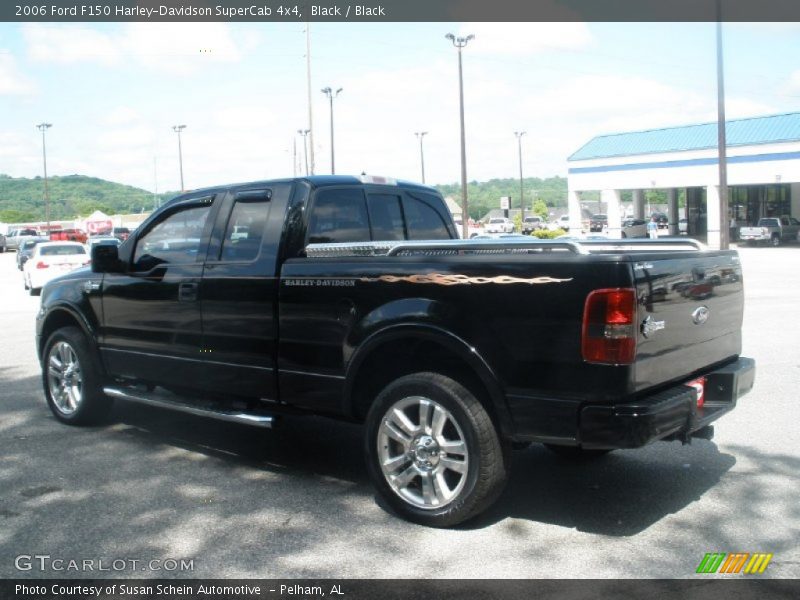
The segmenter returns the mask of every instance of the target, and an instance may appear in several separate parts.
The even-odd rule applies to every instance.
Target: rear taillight
[[[704,404],[704,391],[706,383],[706,377],[701,377],[687,383],[688,386],[693,387],[696,391],[697,397],[696,404],[698,408],[702,408]]]
[[[591,363],[618,365],[633,363],[635,356],[637,332],[635,327],[636,309],[636,291],[628,288],[597,289],[588,295],[584,309],[582,329],[582,355],[584,360]]]
[[[36,265],[36,268],[39,269],[49,268],[50,265],[42,261],[38,261]]]

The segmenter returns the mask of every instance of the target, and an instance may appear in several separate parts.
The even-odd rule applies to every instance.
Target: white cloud
[[[796,70],[790,75],[787,86],[789,92],[794,93],[800,93],[800,70]]]
[[[0,95],[19,95],[28,94],[33,91],[33,86],[22,73],[18,70],[14,57],[4,50],[0,49]]]
[[[244,53],[253,49],[260,39],[257,35],[243,35],[240,44],[235,40],[230,26],[225,23],[131,23],[112,29],[107,32],[85,27],[30,24],[22,27],[29,57],[35,61],[62,64],[69,64],[85,62],[109,66],[115,66],[130,60],[151,69],[164,71],[174,74],[187,74],[205,66],[209,63],[228,63],[240,61]]]
[[[28,24],[23,27],[23,34],[30,58],[37,61],[61,64],[67,64],[79,62],[93,62],[105,65],[114,65],[120,60],[120,50],[114,37],[92,28],[71,26],[67,27],[54,25]]]
[[[475,39],[469,43],[469,52],[480,55],[515,56],[526,56],[549,50],[575,49],[584,47],[593,40],[587,24],[579,22],[553,23],[519,22],[521,23],[471,23],[463,25],[459,35],[475,34]]]

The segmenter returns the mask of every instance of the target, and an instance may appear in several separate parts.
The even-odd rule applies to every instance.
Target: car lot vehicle
[[[23,229],[13,230],[8,233],[6,237],[6,249],[17,251],[22,243],[26,240],[38,236],[37,230],[30,228],[25,228]]]
[[[485,233],[512,233],[514,230],[514,224],[510,219],[504,218],[491,218],[485,226]]]
[[[117,238],[118,240],[123,241],[127,240],[131,232],[128,227],[114,227],[111,232],[111,235]]]
[[[643,219],[633,218],[623,219],[621,226],[622,226],[621,233],[622,238],[638,238],[647,237],[647,222]]]
[[[7,243],[5,234],[1,233],[0,234],[0,253],[4,253],[6,250],[6,245]]]
[[[541,216],[528,216],[523,219],[522,225],[522,233],[526,235],[530,235],[534,231],[546,228],[546,224],[544,220]]]
[[[608,225],[608,220],[607,215],[603,214],[596,214],[591,217],[589,224],[589,228],[590,232],[603,232]]]
[[[655,217],[657,225],[659,229],[669,229],[669,218],[667,214],[660,212],[655,212],[651,214],[651,217]]]
[[[37,237],[33,238],[29,238],[25,240],[17,251],[16,260],[18,270],[23,270],[24,265],[31,255],[35,246],[40,243],[49,241],[49,239],[45,237]]]
[[[688,220],[685,218],[681,218],[680,220],[679,218],[678,226],[679,234],[687,234],[688,232]]]
[[[113,400],[128,401],[263,427],[272,426],[282,413],[325,415],[364,423],[364,451],[371,480],[386,504],[405,518],[431,526],[452,526],[480,513],[498,497],[507,478],[511,443],[541,442],[560,454],[586,456],[655,442],[711,436],[710,424],[732,409],[754,381],[754,362],[741,356],[742,277],[716,280],[713,293],[698,303],[672,291],[651,302],[653,281],[690,282],[701,269],[741,271],[736,250],[704,252],[691,240],[535,240],[528,237],[461,241],[442,197],[432,187],[372,177],[314,176],[196,190],[173,199],[152,214],[121,247],[99,244],[92,250],[92,268],[67,273],[45,285],[37,321],[37,345],[47,402],[58,421],[76,425],[93,422],[107,413]]]
[[[50,232],[49,237],[50,241],[72,241],[82,243],[86,243],[89,234],[79,229],[69,228],[67,229],[58,230]]]
[[[480,223],[474,223],[471,219],[468,225],[468,238],[472,239],[484,233],[484,226]],[[456,230],[459,237],[463,237],[463,227],[461,219],[456,219],[454,222],[456,226]]]
[[[90,236],[87,240],[86,245],[90,248],[96,244],[104,243],[108,244],[112,244],[118,246],[122,243],[119,238],[109,235],[98,235],[96,236]]]
[[[90,263],[90,257],[85,246],[76,242],[55,242],[49,241],[36,244],[29,259],[25,263],[23,270],[24,285],[31,295],[37,295],[46,283],[59,275]]]
[[[567,215],[563,215],[558,219],[557,224],[559,228],[565,231],[570,231],[570,218],[568,214]]]
[[[752,245],[757,244],[766,244],[774,246],[779,246],[783,243],[796,241],[800,232],[800,223],[797,219],[788,216],[784,216],[779,218],[775,217],[765,218],[761,218],[755,227],[741,227],[739,230],[739,240]]]

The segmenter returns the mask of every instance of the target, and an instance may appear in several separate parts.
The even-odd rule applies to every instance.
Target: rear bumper
[[[679,439],[687,442],[694,432],[701,430],[734,408],[739,398],[751,390],[755,375],[755,360],[740,357],[737,361],[706,375],[705,400],[703,408],[696,407],[696,390],[686,385],[679,385],[629,403],[613,405],[588,405],[583,407],[579,415],[578,443],[584,448],[636,448],[657,440]]]

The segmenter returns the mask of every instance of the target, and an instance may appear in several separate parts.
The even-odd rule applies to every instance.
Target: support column
[[[679,221],[680,217],[678,209],[678,199],[677,190],[674,188],[668,188],[667,193],[668,216],[669,222],[669,235],[679,235]]]
[[[573,190],[569,190],[567,199],[568,201],[568,212],[570,219],[570,233],[578,233],[582,230],[581,218],[582,210],[581,212],[580,201],[577,191]]]
[[[715,184],[708,184],[707,189],[706,214],[707,226],[707,244],[710,249],[718,250],[721,246],[720,227],[720,193],[719,186]]]
[[[633,207],[634,215],[633,213],[634,218],[641,219],[646,218],[644,217],[645,207],[643,190],[639,189],[634,189],[636,190],[632,190]]]
[[[800,219],[800,183],[791,183],[790,188],[790,194],[791,198],[790,202],[791,216],[795,218]]]
[[[620,203],[621,194],[619,190],[601,190],[601,197],[607,208],[606,210],[608,219],[608,237],[615,239],[621,239],[621,227],[622,217]]]

